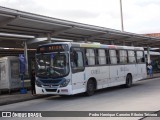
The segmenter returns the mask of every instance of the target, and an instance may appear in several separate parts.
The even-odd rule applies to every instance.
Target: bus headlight
[[[38,87],[42,87],[40,82],[37,80],[35,82]]]
[[[60,87],[65,87],[69,84],[70,80],[71,79],[66,79],[61,83]]]

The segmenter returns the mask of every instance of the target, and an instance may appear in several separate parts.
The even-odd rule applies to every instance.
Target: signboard
[[[52,52],[60,52],[69,50],[68,47],[68,45],[64,44],[59,44],[55,45],[51,45],[41,46],[37,48],[37,53],[41,53]]]

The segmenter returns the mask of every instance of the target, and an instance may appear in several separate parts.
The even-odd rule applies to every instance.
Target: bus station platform
[[[10,94],[6,93],[8,94],[1,94],[0,97],[0,106],[3,105],[11,104],[14,103],[26,101],[30,100],[37,99],[49,96],[47,95],[34,95],[34,97],[31,93],[31,91],[27,91],[27,93],[25,94],[20,94],[20,92],[16,91],[17,92],[13,92]]]
[[[10,104],[21,102],[35,99],[43,98],[48,97],[53,95],[34,95],[34,96],[32,95],[30,90],[28,90],[26,94],[20,94],[20,91],[12,91],[11,94],[8,94],[8,92],[6,93],[0,94],[0,106]],[[148,75],[146,79],[142,79],[145,80],[151,80],[153,78],[157,78],[160,77],[160,73],[155,73],[154,72],[153,77],[151,77]]]

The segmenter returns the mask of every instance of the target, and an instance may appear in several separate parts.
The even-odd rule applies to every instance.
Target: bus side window
[[[98,63],[101,65],[106,65],[107,61],[106,60],[106,53],[105,49],[98,49],[98,56],[97,54],[98,59]]]
[[[86,55],[88,63],[88,65],[95,65],[96,62],[95,57],[95,53],[94,49],[86,49]]]
[[[116,50],[109,50],[109,52],[110,60],[111,64],[117,64],[117,62],[118,58],[117,60]]]
[[[120,63],[125,64],[128,62],[127,57],[127,51],[125,50],[119,50],[120,62]]]
[[[136,58],[135,51],[131,50],[128,50],[128,59],[129,63],[136,63],[136,59],[135,56]]]
[[[145,62],[144,55],[143,51],[136,51],[137,57],[137,63],[141,63]]]

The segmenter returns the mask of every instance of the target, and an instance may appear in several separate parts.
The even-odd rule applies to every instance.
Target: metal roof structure
[[[47,42],[62,41],[66,41],[65,39],[69,39],[67,41],[76,41],[74,42],[83,41],[98,42],[108,44],[114,43],[116,45],[123,45],[125,42],[125,45],[130,45],[146,47],[148,46],[153,47],[159,47],[160,45],[160,38],[146,36],[138,34],[126,32],[120,32],[122,31],[107,28],[90,25],[59,19],[44,16],[30,13],[12,9],[3,7],[0,7],[0,47],[18,48],[22,48],[23,46],[23,42],[26,41],[28,45],[28,48],[34,48],[38,46],[36,45],[42,44]]]
[[[24,49],[22,48],[13,48],[7,49],[9,48],[5,49],[0,49],[0,57],[11,56],[19,56],[19,54],[24,54]],[[29,49],[28,52],[29,55],[32,56],[30,55],[34,56],[35,54],[35,49]]]

